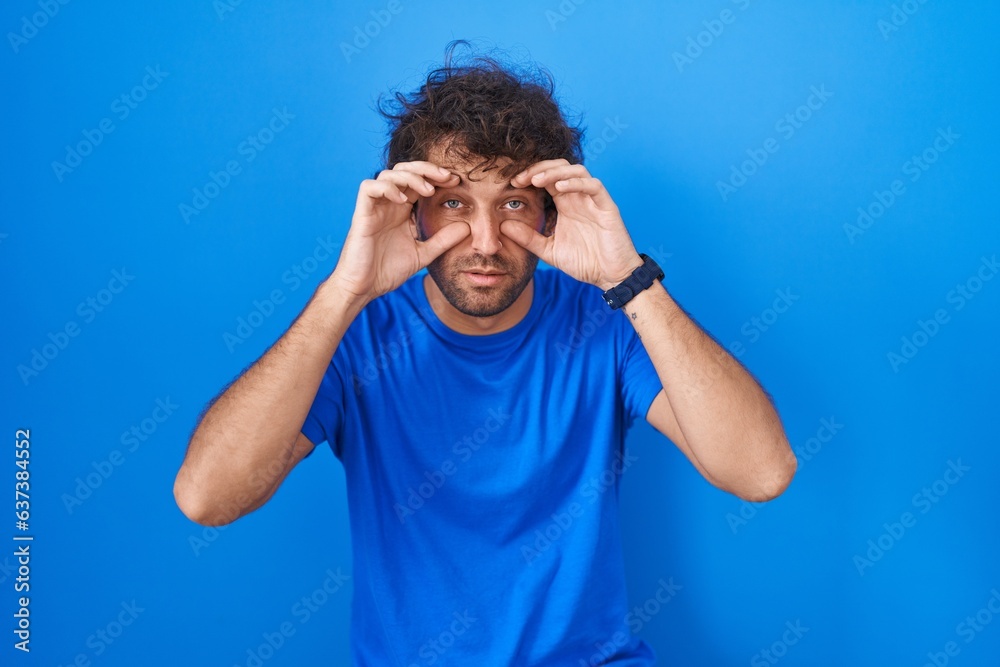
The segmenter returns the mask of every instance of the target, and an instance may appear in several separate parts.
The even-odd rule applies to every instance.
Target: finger
[[[611,210],[615,205],[603,184],[597,178],[591,177],[581,178],[575,177],[563,180],[555,181],[554,186],[558,193],[566,193],[575,192],[590,195],[599,208]]]
[[[543,172],[549,169],[571,164],[565,158],[549,160],[541,161],[533,164],[523,171],[512,178],[510,183],[516,187],[525,187],[530,184],[533,176],[538,173]]]
[[[418,241],[418,257],[422,269],[443,253],[459,243],[471,234],[471,228],[465,222],[456,222],[444,226],[425,241]]]
[[[501,223],[500,230],[502,234],[530,252],[550,264],[552,238],[544,236],[528,225],[520,221],[506,220]]]
[[[570,164],[565,160],[560,160],[558,164],[552,165],[548,168],[540,171],[530,171],[530,176],[525,186],[543,190],[551,197],[557,196],[561,192],[553,186],[557,181],[574,177],[589,177],[590,175],[586,168],[581,164]]]
[[[435,186],[422,175],[418,173],[405,170],[396,171],[392,170],[383,170],[378,176],[377,181],[393,183],[397,188],[409,197],[410,202],[416,201],[418,197],[429,197],[433,195],[436,190]]]
[[[362,184],[359,190],[359,203],[361,203],[362,199],[366,199],[373,203],[380,199],[384,199],[391,202],[398,203],[408,203],[408,199],[406,195],[397,185],[390,181],[386,180],[380,180],[366,179]]]
[[[530,179],[530,184],[536,187],[544,188],[560,180],[564,180],[575,177],[582,178],[590,177],[591,175],[585,166],[581,164],[566,165],[558,165],[533,173]]]
[[[428,161],[413,161],[411,162],[401,162],[396,164],[391,171],[405,171],[419,174],[429,179],[443,184],[453,179],[458,179],[457,175],[444,167]]]

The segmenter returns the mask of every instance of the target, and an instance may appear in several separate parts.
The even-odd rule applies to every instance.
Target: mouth
[[[500,283],[507,274],[501,271],[485,270],[469,270],[461,272],[467,279],[475,285],[482,286],[492,286]]]

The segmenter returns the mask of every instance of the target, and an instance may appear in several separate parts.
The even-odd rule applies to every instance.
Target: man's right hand
[[[377,178],[362,181],[351,226],[342,249],[336,268],[331,277],[341,289],[367,302],[396,288],[447,250],[460,242],[472,232],[466,223],[454,223],[444,226],[425,241],[416,240],[411,222],[415,202],[421,197],[431,197],[438,187],[453,187],[460,181],[457,175],[429,162],[415,161],[396,164],[393,169],[381,171]]]
[[[428,162],[402,163],[361,184],[355,214],[334,273],[318,287],[312,299],[284,335],[217,397],[203,414],[193,434],[173,488],[177,504],[188,517],[203,525],[222,526],[264,504],[291,471],[313,445],[301,431],[329,363],[351,322],[365,303],[400,286],[403,282],[472,232],[465,222],[447,224],[425,241],[417,241],[410,222],[414,201],[432,195],[438,187],[457,186],[460,177]]]

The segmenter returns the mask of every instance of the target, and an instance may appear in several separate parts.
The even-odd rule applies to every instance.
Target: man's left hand
[[[509,220],[502,223],[499,229],[503,234],[547,263],[577,279],[594,285],[605,291],[625,280],[643,263],[634,246],[617,207],[602,183],[581,164],[571,164],[565,159],[539,161],[511,179],[511,184],[517,188],[532,186],[543,188],[552,196],[556,208],[554,225],[549,224],[548,235],[540,233],[523,222]]]

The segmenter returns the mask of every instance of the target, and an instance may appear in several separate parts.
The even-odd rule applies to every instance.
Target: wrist
[[[634,269],[625,279],[604,291],[602,296],[612,310],[616,310],[631,302],[634,298],[647,290],[664,277],[663,271],[653,259],[643,254],[639,254],[640,265]]]
[[[313,298],[322,306],[325,311],[331,311],[348,315],[352,317],[356,315],[371,301],[373,297],[359,289],[356,284],[349,280],[345,279],[335,271],[318,286]]]
[[[626,262],[623,269],[615,271],[596,285],[604,292],[605,292],[620,284],[629,278],[635,270],[644,264],[644,260],[640,257],[638,253],[634,253],[634,257],[630,262]]]

